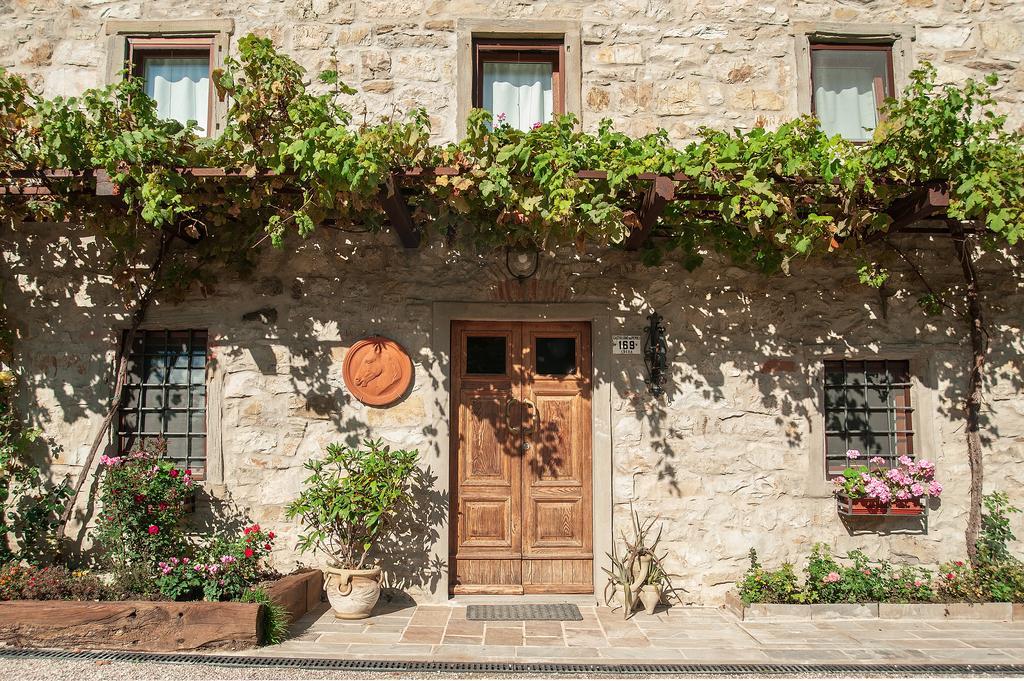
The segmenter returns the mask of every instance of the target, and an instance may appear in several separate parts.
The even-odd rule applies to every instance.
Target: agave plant
[[[662,534],[662,528],[659,516],[643,520],[631,505],[630,510],[632,522],[632,541],[623,532],[622,541],[626,551],[621,556],[614,545],[608,556],[612,568],[603,568],[609,578],[604,591],[605,604],[614,608],[624,607],[624,617],[628,619],[632,614],[638,601],[640,589],[646,584],[656,584],[661,586],[664,594],[674,598],[682,605],[677,589],[672,586],[671,575],[665,568],[666,553],[658,557],[657,550]],[[623,595],[620,603],[612,605],[617,589],[621,589]]]

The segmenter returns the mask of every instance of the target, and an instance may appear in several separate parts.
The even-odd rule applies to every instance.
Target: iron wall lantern
[[[506,267],[510,274],[520,281],[527,279],[535,274],[539,265],[539,251],[532,249],[514,249],[509,246],[506,250]]]
[[[668,368],[667,357],[667,343],[662,316],[655,312],[648,316],[649,325],[646,330],[643,354],[648,377],[646,382],[653,396],[659,397],[665,393],[664,385],[667,379]]]

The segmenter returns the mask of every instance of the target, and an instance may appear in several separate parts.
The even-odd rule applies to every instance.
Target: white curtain
[[[145,60],[144,74],[146,93],[156,101],[158,115],[163,118],[173,119],[185,123],[190,120],[197,121],[200,131],[206,134],[208,122],[208,112],[210,88],[209,73],[209,60],[205,58],[149,58]]]
[[[529,130],[536,122],[544,123],[550,121],[553,110],[552,67],[550,63],[485,62],[483,66],[483,107],[492,113],[495,126],[500,123],[503,115],[503,122],[521,130]]]
[[[815,113],[820,122],[822,130],[831,135],[838,134],[847,139],[858,141],[870,139],[879,121],[875,89],[877,78],[881,84],[888,81],[886,55],[878,52],[817,50],[812,53]]]

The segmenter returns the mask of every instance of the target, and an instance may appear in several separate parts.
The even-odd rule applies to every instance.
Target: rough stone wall
[[[275,529],[281,538],[276,557],[280,568],[317,560],[295,554],[296,528],[284,521],[283,510],[303,480],[302,464],[329,443],[374,434],[397,446],[419,448],[426,468],[438,473],[437,418],[448,400],[447,387],[431,378],[446,371],[447,355],[432,352],[432,304],[437,301],[588,302],[608,306],[614,333],[639,333],[651,308],[666,316],[672,366],[667,395],[658,401],[648,396],[640,357],[615,355],[604,379],[611,382],[612,461],[594,461],[612,468],[616,534],[628,526],[629,507],[665,519],[664,548],[690,602],[716,603],[744,568],[748,548],[756,547],[767,564],[800,558],[819,540],[842,552],[858,547],[875,556],[929,564],[963,555],[968,473],[959,406],[968,356],[963,325],[951,318],[925,318],[910,295],[888,299],[884,317],[878,294],[856,284],[855,265],[804,264],[788,279],[768,278],[714,261],[692,274],[673,263],[647,270],[630,254],[544,255],[538,275],[522,285],[510,279],[500,258],[461,256],[433,246],[411,254],[395,248],[388,233],[376,237],[322,236],[297,254],[268,252],[255,281],[227,279],[178,306],[158,305],[149,322],[156,328],[208,328],[211,336],[210,429],[221,433],[222,480],[213,473],[198,519],[213,524],[246,516]],[[6,265],[17,284],[6,296],[18,333],[16,365],[24,368],[27,387],[24,410],[47,434],[54,475],[79,469],[107,395],[115,331],[125,322],[107,287],[88,274],[88,263],[98,255],[88,239],[56,237],[53,227],[26,227],[4,239]],[[881,357],[912,360],[918,373],[915,420],[920,455],[935,459],[947,492],[931,513],[926,533],[914,524],[842,524],[821,471],[821,357],[876,354]],[[987,489],[1005,489],[1018,504],[1024,503],[1024,391],[1022,385],[1024,283],[990,255],[980,265],[992,337],[985,415]],[[385,333],[410,350],[416,368],[413,392],[393,408],[371,409],[350,398],[340,377],[344,350],[355,341],[373,333]],[[431,561],[434,542],[447,533],[445,495],[435,492],[420,500],[422,526],[410,528],[384,558],[395,585],[424,598],[443,568]],[[948,272],[950,244],[938,241],[919,254],[929,272]],[[243,314],[270,307],[275,319],[243,321]]]
[[[565,19],[579,22],[583,41],[582,115],[586,126],[593,128],[602,117],[610,117],[623,130],[637,135],[665,127],[676,142],[692,137],[700,125],[749,128],[760,122],[771,127],[798,114],[794,25],[799,22],[912,24],[918,30],[912,56],[936,63],[944,80],[957,81],[996,72],[1009,80],[998,95],[1004,108],[1020,123],[1024,98],[1024,4],[1016,0],[627,0],[262,0],[257,2],[184,0],[171,4],[149,0],[88,0],[73,3],[62,0],[0,0],[0,66],[14,69],[51,94],[73,95],[103,82],[106,60],[103,23],[109,19],[235,18],[235,39],[251,31],[271,37],[312,73],[331,67],[360,92],[353,102],[355,112],[361,115],[364,102],[371,117],[428,105],[436,135],[447,140],[455,137],[456,27],[457,19]]]
[[[798,558],[816,541],[887,557],[930,563],[961,555],[968,477],[959,408],[967,354],[963,327],[952,320],[923,318],[912,298],[889,298],[885,315],[877,295],[855,285],[854,267],[806,264],[790,280],[768,279],[713,261],[692,275],[674,263],[647,270],[628,254],[545,257],[538,275],[524,286],[509,280],[500,258],[458,256],[436,246],[404,254],[386,233],[378,237],[323,236],[297,256],[269,252],[255,281],[225,281],[180,306],[160,305],[152,319],[155,326],[209,328],[212,340],[211,407],[219,424],[222,477],[211,481],[200,519],[212,523],[243,514],[280,530],[279,566],[295,564],[295,529],[283,520],[283,509],[303,478],[301,464],[331,442],[369,434],[434,455],[433,422],[448,396],[432,378],[448,358],[431,353],[431,304],[436,301],[590,302],[608,305],[615,333],[638,333],[651,308],[666,316],[674,366],[666,397],[656,402],[645,393],[640,359],[618,356],[611,371],[613,456],[612,466],[616,528],[626,527],[629,506],[666,519],[665,547],[689,601],[713,604],[744,569],[746,550],[754,545],[767,563]],[[665,127],[676,142],[691,138],[698,126],[771,126],[797,114],[793,24],[800,21],[915,24],[914,59],[932,59],[948,81],[995,71],[1008,79],[997,95],[1015,122],[1024,121],[1024,4],[1015,0],[877,0],[793,2],[722,0],[611,0],[548,2],[497,0],[309,0],[200,2],[0,0],[0,65],[26,75],[49,95],[71,95],[101,83],[105,69],[104,20],[234,17],[236,38],[252,30],[272,37],[312,72],[336,64],[373,117],[428,104],[439,139],[455,138],[456,22],[460,17],[579,20],[583,39],[583,120],[591,128],[605,115],[632,134]],[[108,396],[113,346],[125,320],[104,279],[88,272],[101,255],[91,240],[52,226],[25,227],[3,236],[4,262],[16,283],[6,294],[19,335],[16,350],[28,384],[24,410],[46,432],[54,475],[78,470]],[[948,490],[923,534],[902,526],[843,526],[814,463],[821,454],[819,364],[825,355],[872,354],[913,359],[921,371],[917,422],[920,454],[934,458]],[[1021,376],[1024,287],[992,256],[981,265],[993,336],[985,414],[987,489],[1006,489],[1021,505],[1024,417]],[[344,350],[355,340],[378,331],[394,338],[411,351],[416,367],[415,389],[401,404],[387,410],[369,409],[348,397],[340,376]],[[440,566],[430,564],[431,546],[447,529],[435,522],[406,534],[393,583],[414,593],[430,592]],[[268,305],[278,312],[275,322],[242,321],[243,314]],[[950,245],[937,242],[928,258],[949,273]],[[433,521],[443,499],[420,500]]]

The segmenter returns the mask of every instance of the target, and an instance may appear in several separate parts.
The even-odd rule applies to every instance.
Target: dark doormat
[[[565,603],[558,604],[528,604],[506,605],[468,605],[467,610],[467,620],[500,621],[516,621],[531,620],[554,621],[580,621],[584,618],[576,605]]]

